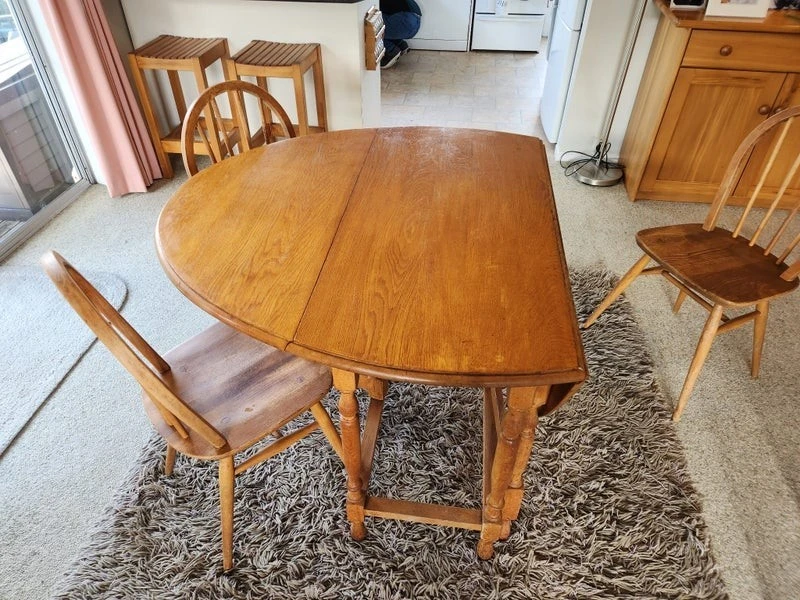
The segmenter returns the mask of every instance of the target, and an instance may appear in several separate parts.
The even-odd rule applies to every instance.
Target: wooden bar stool
[[[145,117],[164,177],[172,178],[173,172],[167,153],[181,154],[181,134],[182,122],[186,112],[186,103],[179,77],[179,71],[193,72],[199,94],[209,87],[205,70],[217,60],[223,60],[229,57],[228,41],[224,38],[192,38],[167,35],[162,35],[130,53],[129,58],[134,80],[142,105]],[[156,70],[163,70],[167,72],[179,119],[178,125],[163,136],[160,132],[159,127],[145,80],[144,73],[145,69]],[[211,132],[212,143],[218,146],[219,137],[216,133],[216,123],[208,117],[206,121]],[[208,154],[202,143],[198,143],[195,152],[203,154]],[[225,125],[232,127],[232,120]],[[219,154],[220,148],[213,148]]]
[[[282,43],[254,40],[236,54],[233,58],[228,60],[228,77],[233,78],[248,76],[255,77],[258,85],[268,91],[267,77],[291,78],[293,82],[299,123],[295,126],[300,136],[315,132],[327,131],[327,115],[320,45],[315,43],[304,44]],[[314,87],[318,126],[309,126],[304,75],[311,68],[313,72]]]

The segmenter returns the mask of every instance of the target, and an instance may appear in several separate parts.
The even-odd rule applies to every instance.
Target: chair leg
[[[673,306],[673,312],[677,314],[679,311],[683,303],[687,296],[687,294],[682,290],[680,290]]]
[[[225,571],[230,570],[233,566],[233,537],[234,517],[233,513],[234,493],[234,459],[232,455],[221,459],[219,462],[219,478],[221,521],[223,561],[223,567]]]
[[[763,346],[764,342],[769,310],[769,301],[758,302],[756,306],[757,315],[754,321],[754,331],[751,373],[752,377],[757,378],[759,374]]]
[[[173,447],[168,444],[167,447],[165,461],[165,466],[164,471],[166,476],[170,476],[172,474],[175,461],[176,457],[176,451]]]
[[[327,411],[320,402],[315,402],[310,409],[321,430],[340,459],[343,459],[341,438]]]
[[[672,417],[673,421],[678,421],[684,409],[708,354],[720,324],[724,308],[720,305],[715,305],[712,310],[707,320],[701,335],[697,348],[686,376],[682,390]]]
[[[650,261],[649,255],[645,254],[631,268],[621,279],[617,285],[606,297],[583,324],[582,327],[587,328],[593,324],[597,319],[627,288],[630,284],[645,268]]]

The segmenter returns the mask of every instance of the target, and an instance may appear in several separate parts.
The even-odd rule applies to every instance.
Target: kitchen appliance
[[[540,49],[546,15],[552,0],[475,0],[475,12],[473,20],[472,41],[471,49],[476,50],[536,51]]]
[[[411,49],[449,51],[468,51],[468,44],[470,25],[472,18],[471,0],[417,0],[422,12],[421,26],[416,35],[407,41]],[[373,2],[376,6],[380,2]]]
[[[574,65],[587,0],[560,0],[557,9],[552,32],[549,42],[548,65],[541,104],[541,121],[547,139],[554,144],[557,140],[560,130]]]

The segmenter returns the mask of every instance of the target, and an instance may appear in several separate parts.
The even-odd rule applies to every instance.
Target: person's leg
[[[387,69],[392,67],[398,60],[402,53],[401,49],[394,40],[384,39],[384,46],[385,50],[384,55],[381,60],[380,67],[382,69]]]
[[[400,12],[388,15],[384,15],[385,30],[384,41],[388,54],[390,42],[393,47],[400,41],[414,37],[419,30],[421,21],[419,15],[409,12]]]

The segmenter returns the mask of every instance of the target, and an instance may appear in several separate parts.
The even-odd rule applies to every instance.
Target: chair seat
[[[225,38],[197,38],[168,35],[161,35],[143,46],[134,50],[134,54],[140,59],[150,59],[154,61],[172,61],[176,63],[175,68],[180,68],[179,63],[199,59],[204,63],[210,63],[221,55],[226,42]],[[163,68],[167,65],[158,67]]]
[[[198,458],[217,458],[235,453],[257,442],[307,409],[331,388],[332,378],[328,368],[278,350],[242,334],[219,322],[164,355],[172,370],[161,377],[172,391],[225,437],[230,445],[218,451],[199,435],[189,431],[189,439],[183,439],[164,420],[156,405],[144,393],[144,403],[148,416],[158,431],[177,452]]]
[[[316,43],[282,43],[259,40],[253,40],[233,57],[233,61],[241,65],[268,67],[283,67],[301,64],[313,58],[318,46]]]
[[[722,228],[706,231],[701,224],[682,224],[642,230],[636,234],[636,242],[645,252],[679,280],[715,303],[730,307],[747,306],[786,294],[798,287],[798,280],[787,281],[779,277],[788,266],[776,263],[777,259],[774,255],[764,255],[764,249],[758,246],[749,246],[749,241],[741,237],[733,238],[731,232]]]

